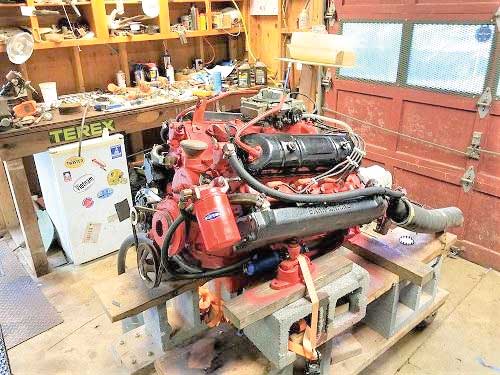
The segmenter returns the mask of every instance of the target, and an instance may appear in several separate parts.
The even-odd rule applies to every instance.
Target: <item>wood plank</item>
[[[423,234],[415,234],[415,233],[399,227],[395,227],[388,234],[383,236],[370,230],[364,234],[377,238],[381,238],[386,244],[400,253],[418,260],[425,263],[429,262],[438,256],[447,253],[452,245],[457,241],[457,236],[452,233]],[[401,244],[399,240],[401,236],[409,236],[415,241],[414,245],[409,246]]]
[[[403,253],[396,248],[391,247],[381,239],[374,238],[363,235],[358,235],[347,242],[344,246],[360,256],[398,275],[403,280],[409,280],[418,285],[422,285],[431,280],[433,273],[433,268],[426,264]]]
[[[351,260],[369,272],[369,285],[367,295],[368,303],[372,302],[391,289],[396,284],[399,282],[399,276],[382,267],[370,262],[346,249],[345,250],[349,253],[344,256]]]
[[[1,214],[5,224],[5,229],[11,229],[19,226],[19,222],[16,211],[15,204],[13,198],[11,194],[10,188],[5,170],[4,164],[1,159],[0,162],[0,216]]]
[[[333,345],[331,359],[331,363],[337,363],[358,355],[362,353],[363,349],[361,345],[357,339],[350,333],[345,333],[340,335],[333,338]]]
[[[387,339],[382,336],[375,331],[364,324],[360,324],[355,327],[352,333],[361,345],[364,351],[361,354],[338,363],[334,363],[331,367],[331,373],[346,375],[357,374],[367,367],[392,346],[410,331],[419,323],[434,312],[438,310],[444,303],[449,293],[441,289],[439,289],[434,302],[427,308],[423,310],[417,315],[393,336]]]
[[[14,200],[18,216],[20,220],[21,227],[26,241],[26,245],[30,251],[35,272],[38,277],[49,273],[47,258],[38,225],[37,217],[34,209],[24,166],[22,159],[15,159],[4,163],[5,168]]]
[[[225,303],[224,307],[224,314],[237,329],[242,329],[250,324],[267,316],[304,296],[306,287],[302,284],[298,284],[282,290],[275,290],[270,287],[269,282],[265,282],[255,287],[245,291],[242,295],[236,297]],[[316,272],[313,276],[315,288],[319,289],[351,271],[353,262],[340,255],[330,252],[313,261],[316,266]]]
[[[154,306],[164,303],[176,296],[193,289],[207,280],[195,282],[190,280],[163,283],[157,288],[151,289],[146,286],[137,272],[130,272],[109,279],[93,286],[93,288],[103,306],[106,313],[112,322],[116,322],[131,316],[136,315]]]

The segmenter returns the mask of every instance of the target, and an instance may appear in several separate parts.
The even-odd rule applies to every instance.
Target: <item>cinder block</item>
[[[362,319],[365,315],[367,300],[366,296],[369,282],[368,272],[354,263],[352,270],[329,284],[318,290],[318,294],[322,299],[320,305],[319,333],[325,333],[327,340],[347,329]],[[289,332],[292,324],[306,317],[311,313],[312,305],[306,298],[302,298],[243,329],[244,333],[277,369],[284,369],[295,361],[296,354],[288,350]],[[349,310],[335,317],[335,307],[340,299],[349,301]]]
[[[432,278],[428,282],[421,286],[405,280],[393,286],[393,288],[377,299],[368,305],[366,313],[363,322],[386,338],[393,336],[402,328],[406,325],[407,321],[413,319],[413,317],[433,303],[437,293],[443,256],[439,256],[427,264],[433,268]]]

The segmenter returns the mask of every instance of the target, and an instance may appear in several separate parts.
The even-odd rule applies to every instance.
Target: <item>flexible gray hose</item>
[[[371,187],[344,192],[329,194],[291,194],[282,192],[268,187],[253,177],[244,167],[234,151],[228,157],[229,163],[238,176],[254,189],[269,196],[285,202],[296,203],[338,203],[370,196],[387,196],[395,198],[399,198],[403,196],[403,192],[395,191],[381,187]]]

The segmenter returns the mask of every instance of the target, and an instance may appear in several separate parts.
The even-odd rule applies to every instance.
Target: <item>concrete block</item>
[[[433,303],[437,293],[442,261],[442,256],[439,256],[428,263],[433,270],[432,278],[422,286],[415,284],[410,281],[404,280],[393,286],[393,288],[377,299],[368,305],[366,315],[362,321],[386,338],[393,336],[401,329],[406,326],[406,323]]]
[[[365,314],[367,301],[366,295],[369,281],[369,276],[367,271],[354,263],[352,270],[347,274],[318,290],[318,294],[321,299],[320,305],[319,334],[326,334],[326,339],[329,340],[361,320]],[[283,369],[292,364],[296,358],[296,354],[288,350],[289,332],[292,324],[310,315],[312,308],[311,302],[305,298],[302,298],[275,312],[267,317],[244,328],[244,333],[277,369]],[[338,303],[346,301],[350,304],[348,310],[341,315],[335,316],[335,308]]]

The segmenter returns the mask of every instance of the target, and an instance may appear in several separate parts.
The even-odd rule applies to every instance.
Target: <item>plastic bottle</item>
[[[126,86],[126,80],[125,73],[121,70],[120,70],[116,73],[117,83],[118,87],[125,88]]]
[[[198,30],[198,26],[199,12],[194,3],[193,3],[190,9],[191,21],[191,29],[194,30]]]
[[[251,68],[247,60],[245,60],[243,64],[238,68],[238,87],[245,88],[249,88],[251,85]]]
[[[266,86],[267,84],[267,66],[262,62],[258,60],[257,60],[255,64],[255,84],[257,85],[261,85]]]

